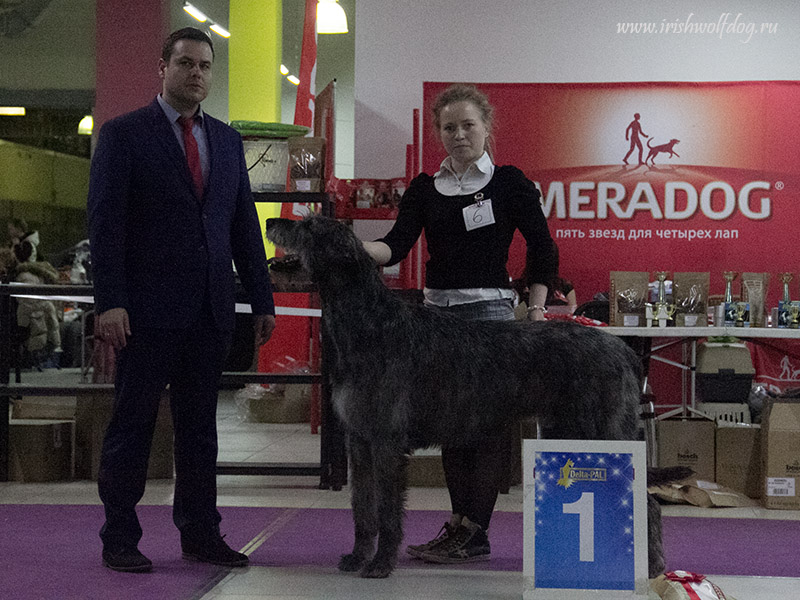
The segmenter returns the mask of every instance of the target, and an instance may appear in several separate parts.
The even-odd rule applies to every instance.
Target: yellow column
[[[230,0],[229,16],[232,35],[229,41],[229,120],[255,120],[267,122],[279,122],[281,112],[281,76],[279,72],[282,46],[282,0]]]
[[[229,0],[229,22],[232,35],[229,39],[229,120],[253,120],[265,122],[279,122],[281,114],[281,76],[279,71],[282,49],[282,0]],[[280,216],[281,205],[277,203],[256,203],[257,210],[268,257],[274,255],[274,246],[266,242],[263,235],[266,219]]]

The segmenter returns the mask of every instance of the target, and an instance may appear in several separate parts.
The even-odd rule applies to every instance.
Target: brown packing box
[[[14,419],[9,422],[9,444],[10,454],[9,458],[10,480],[22,482],[44,482],[70,479],[72,475],[72,464],[73,432],[74,422],[66,420]]]
[[[110,390],[81,391],[77,397],[75,429],[75,476],[80,479],[97,479],[102,445],[106,429],[111,416],[114,392]],[[173,451],[173,431],[169,405],[169,394],[165,391],[162,396],[155,428],[148,467],[148,479],[167,479],[173,477],[174,458]]]
[[[796,510],[800,509],[800,491],[797,486],[800,481],[800,401],[787,399],[770,399],[765,402],[762,418],[762,436],[761,441],[762,463],[762,503],[767,508]]]
[[[738,424],[718,424],[716,435],[716,483],[742,493],[751,498],[760,498],[762,494],[761,465],[761,448],[760,443],[761,429],[760,425]]]
[[[266,390],[259,390],[257,395],[246,399],[246,422],[273,423],[304,423],[309,422],[310,416],[312,389],[310,384],[288,384],[274,391]]]
[[[441,453],[439,449],[420,449],[415,451],[409,460],[408,471],[408,486],[413,487],[445,487],[446,483],[442,464]]]
[[[716,425],[713,420],[701,417],[691,417],[689,418],[673,418],[657,421],[658,466],[662,467],[675,466],[685,466],[690,468],[695,472],[698,479],[715,482],[715,431]]]
[[[27,396],[12,401],[12,418],[17,419],[73,420],[75,418],[76,406],[76,400],[74,396]]]

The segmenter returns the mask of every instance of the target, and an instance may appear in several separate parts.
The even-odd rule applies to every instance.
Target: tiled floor
[[[352,575],[339,573],[333,564],[329,569],[292,569],[256,567],[233,571],[201,600],[283,600],[322,599],[328,600],[361,599],[425,599],[522,598],[522,576],[518,573],[475,571],[401,569],[385,580],[364,580]],[[219,409],[220,460],[251,462],[319,462],[319,437],[312,435],[308,424],[258,424],[245,422],[232,394],[224,394]],[[320,490],[314,477],[237,476],[219,476],[218,484],[220,506],[247,506],[345,508],[349,506],[349,491]],[[95,483],[87,481],[75,481],[45,484],[0,483],[0,504],[99,504]],[[706,573],[728,595],[740,600],[788,600],[800,597],[800,579],[716,576]],[[685,506],[666,506],[663,513],[670,516],[722,517],[800,520],[800,511],[769,511],[758,508],[728,509],[703,509]],[[407,504],[408,509],[445,509],[448,505],[446,491],[441,488],[411,488]],[[170,504],[172,499],[172,481],[152,480],[148,485],[142,504]],[[499,498],[497,510],[522,511],[522,488],[518,486]]]

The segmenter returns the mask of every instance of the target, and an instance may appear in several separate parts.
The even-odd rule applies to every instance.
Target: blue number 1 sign
[[[644,442],[560,440],[524,440],[524,552],[525,600],[580,600],[585,599],[607,600],[646,598],[648,585],[647,570],[646,452]]]

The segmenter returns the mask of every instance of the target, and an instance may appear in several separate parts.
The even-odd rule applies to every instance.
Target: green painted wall
[[[87,237],[86,214],[90,160],[82,158],[0,140],[0,236],[5,241],[7,236],[5,223],[9,217],[19,217],[25,219],[31,228],[40,231],[42,255],[57,267],[61,253]]]
[[[0,199],[18,202],[44,202],[53,206],[70,207],[85,209],[88,189],[88,179],[90,164],[88,159],[59,153],[0,140]]]

